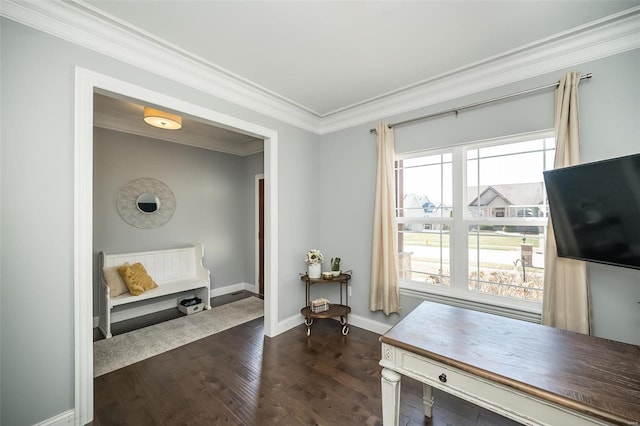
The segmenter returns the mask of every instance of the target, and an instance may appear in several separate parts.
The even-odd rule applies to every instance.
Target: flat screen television
[[[631,268],[640,269],[640,153],[627,156],[546,171],[544,177],[554,232],[557,246],[558,256]]]

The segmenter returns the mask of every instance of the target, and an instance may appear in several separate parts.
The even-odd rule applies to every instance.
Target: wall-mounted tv
[[[627,156],[546,171],[544,177],[558,253],[558,256],[631,268],[640,269],[640,153]]]

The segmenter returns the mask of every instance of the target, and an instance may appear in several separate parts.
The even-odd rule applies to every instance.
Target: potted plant
[[[338,257],[334,258],[331,258],[331,268],[333,276],[336,277],[340,275],[341,274],[340,265],[341,259]]]
[[[320,278],[321,274],[321,264],[323,261],[323,256],[319,249],[312,249],[307,252],[305,260],[308,264],[308,274],[309,278]]]

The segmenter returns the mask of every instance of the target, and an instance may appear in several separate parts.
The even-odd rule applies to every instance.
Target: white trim
[[[456,208],[457,205],[467,206],[469,202],[466,198],[467,167],[466,152],[478,148],[510,144],[532,140],[554,138],[553,129],[535,131],[455,144],[448,147],[438,147],[397,154],[395,159],[404,159],[441,154],[447,152],[452,153],[453,199],[453,218],[433,218],[427,217],[397,218],[399,223],[442,223],[451,225],[449,259],[451,284],[449,287],[435,286],[408,279],[400,279],[400,294],[424,300],[428,300],[534,322],[540,322],[541,302],[472,291],[467,288],[469,263],[467,233],[456,231],[468,229],[469,225],[479,223],[522,226],[532,226],[547,227],[548,218],[475,218],[467,216],[466,210]],[[457,250],[463,246],[464,250]]]
[[[211,297],[217,297],[241,291],[249,291],[255,293],[256,286],[250,283],[244,282],[240,282],[238,283],[229,285],[217,288],[213,288],[209,291],[211,291]]]
[[[92,330],[88,330],[92,316],[93,298],[93,249],[92,245],[93,215],[93,87],[91,75],[76,67],[75,74],[74,167],[74,341],[75,347],[74,380],[75,426],[87,425],[93,418],[93,339]]]
[[[354,326],[381,335],[387,332],[393,326],[373,320],[358,315],[350,314],[348,316],[348,322],[349,326]],[[278,323],[278,330],[280,334],[299,326],[304,323],[304,318],[301,314],[297,313]],[[336,323],[336,332],[341,331]],[[304,336],[303,331],[301,331],[301,336]],[[312,335],[313,333],[313,325],[312,327]]]
[[[283,333],[292,329],[304,323],[304,318],[299,313],[291,316],[283,320],[278,323],[278,334]]]
[[[244,285],[243,289],[250,292],[257,294],[258,294],[258,285],[256,284],[247,283],[243,283]]]
[[[443,74],[401,91],[397,91],[382,95],[379,99],[370,100],[330,116],[325,116],[321,123],[320,134],[329,133],[441,103],[578,65],[635,49],[640,47],[640,6],[624,11],[544,40]]]
[[[317,134],[325,134],[451,100],[624,52],[640,47],[640,6],[632,8],[463,67],[415,84],[324,114],[319,114],[242,77],[157,38],[88,4],[75,1],[70,2],[2,0],[1,15],[39,30],[226,100]]]
[[[451,295],[441,294],[431,292],[427,292],[420,289],[414,289],[405,286],[400,288],[400,295],[417,299],[430,301],[464,308],[493,314],[540,324],[541,313],[537,312],[531,311],[521,307],[511,306],[502,306],[494,304],[490,301],[477,301],[467,298],[463,298]]]
[[[300,128],[317,133],[318,127],[318,116],[296,103],[202,58],[185,51],[125,22],[107,14],[86,3],[78,1],[43,1],[27,2],[15,0],[2,0],[2,7],[0,13],[8,18],[89,49],[180,83],[288,123]]]
[[[75,420],[75,415],[74,410],[70,410],[60,414],[38,423],[33,426],[65,426],[74,424]]]
[[[265,138],[265,159],[264,163],[265,185],[264,192],[265,208],[265,257],[264,261],[265,267],[264,287],[265,313],[264,327],[266,336],[273,337],[278,334],[278,313],[279,293],[278,289],[279,277],[279,254],[278,247],[279,238],[278,195],[279,182],[278,177],[278,153],[277,132],[273,132],[270,138]]]
[[[255,215],[254,239],[255,243],[254,260],[255,276],[254,283],[255,293],[259,292],[259,180],[264,178],[264,174],[256,174],[254,179],[255,197]]]
[[[76,426],[88,424],[93,419],[93,366],[92,347],[93,265],[92,235],[93,197],[93,95],[95,90],[100,89],[142,100],[203,119],[240,132],[264,139],[265,149],[265,207],[266,240],[269,245],[268,255],[265,261],[265,334],[270,337],[277,334],[278,269],[277,265],[278,235],[277,176],[277,132],[273,130],[138,86],[78,67],[76,67],[75,74],[74,193],[74,330],[75,358],[74,373]]]
[[[391,329],[393,325],[386,324],[378,321],[372,320],[362,316],[353,314],[349,314],[348,319],[349,324],[369,331],[375,333],[382,335]]]

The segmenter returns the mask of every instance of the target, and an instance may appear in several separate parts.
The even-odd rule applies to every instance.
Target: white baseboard
[[[74,424],[75,420],[75,410],[69,410],[53,417],[36,424],[35,426],[66,426]]]
[[[366,330],[380,335],[384,334],[393,327],[390,325],[376,321],[354,314],[351,314],[348,316],[349,324]]]
[[[218,288],[212,288],[210,291],[212,297],[216,297],[236,292],[245,290],[250,292],[257,293],[257,287],[256,285],[244,282],[234,284]]]
[[[244,284],[245,287],[244,290],[249,291],[258,295],[259,291],[258,285],[255,284],[245,283]]]
[[[303,323],[304,319],[303,315],[298,314],[294,314],[294,315],[282,321],[278,322],[277,327],[277,334],[280,334],[290,330],[298,326]]]
[[[350,314],[348,317],[349,326],[350,325],[381,335],[386,333],[392,326],[365,318],[358,315]],[[300,314],[296,314],[278,323],[277,332],[278,334],[283,333],[298,326],[304,322],[304,317]]]
[[[349,314],[349,324],[366,330],[381,335],[387,332],[393,326],[353,314]],[[211,297],[216,297],[244,290],[257,293],[257,286],[246,282],[242,282],[218,288],[211,289]],[[301,324],[304,318],[299,314],[295,314],[277,323],[277,334],[283,333]],[[177,307],[174,299],[157,303],[151,304],[149,306],[142,315],[157,311]],[[119,311],[120,317],[114,315],[115,322],[125,319],[129,319]],[[96,328],[98,324],[98,317],[93,317],[93,327]],[[136,315],[129,317],[139,316],[141,311],[137,311]]]

